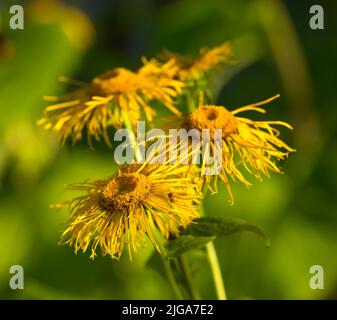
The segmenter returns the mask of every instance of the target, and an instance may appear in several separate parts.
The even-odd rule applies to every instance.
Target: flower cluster
[[[189,83],[202,79],[221,63],[229,62],[232,55],[228,42],[211,49],[201,49],[199,58],[191,59],[166,51],[160,59],[142,60],[142,65],[137,71],[131,71],[124,68],[117,68],[96,77],[88,84],[65,80],[71,84],[76,85],[77,89],[62,97],[47,97],[47,100],[56,103],[47,107],[38,124],[56,133],[62,145],[69,137],[74,143],[82,139],[85,132],[90,146],[93,138],[99,141],[102,137],[108,146],[112,146],[109,127],[135,129],[138,120],[145,119],[151,124],[155,119],[155,106],[167,108],[177,119],[176,126],[189,130],[193,129],[200,133],[207,128],[211,132],[209,146],[213,155],[216,151],[215,130],[221,129],[222,152],[221,163],[221,170],[217,176],[206,175],[204,171],[207,158],[203,153],[202,165],[175,163],[156,164],[148,160],[142,163],[135,163],[120,167],[115,175],[106,179],[71,185],[71,189],[81,191],[82,195],[61,205],[68,206],[71,215],[59,242],[69,244],[74,247],[75,252],[90,249],[92,258],[96,257],[96,248],[100,247],[102,254],[107,254],[114,258],[119,258],[126,246],[131,256],[144,242],[148,237],[156,249],[160,251],[156,235],[158,231],[164,238],[179,237],[179,230],[192,222],[199,214],[198,206],[202,199],[205,185],[214,193],[218,191],[218,180],[223,181],[229,194],[229,201],[233,203],[233,195],[231,189],[231,181],[238,181],[248,187],[252,184],[245,175],[247,173],[261,179],[262,175],[269,176],[269,171],[282,172],[277,163],[294,150],[279,138],[280,132],[273,126],[278,125],[293,129],[287,123],[280,121],[256,121],[239,116],[242,112],[253,111],[263,113],[267,112],[261,106],[270,102],[279,96],[233,110],[223,106],[205,104],[201,98],[198,107],[184,115],[181,97],[186,89],[195,90],[194,94],[203,97],[204,91],[197,87],[191,87]],[[188,158],[193,155],[189,151]]]

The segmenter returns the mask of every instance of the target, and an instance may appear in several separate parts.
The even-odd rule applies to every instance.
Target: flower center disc
[[[107,72],[95,78],[92,83],[92,88],[93,94],[98,95],[105,96],[113,94],[123,93],[138,89],[139,79],[138,75],[128,70],[122,68],[118,68]]]
[[[190,129],[194,128],[199,130],[206,129],[212,130],[217,129],[222,129],[223,136],[236,132],[237,128],[237,123],[234,115],[225,108],[220,106],[204,106],[196,109],[191,113],[189,114],[184,123],[183,127]]]
[[[151,189],[151,182],[148,177],[139,173],[125,173],[110,180],[104,188],[102,192],[101,206],[106,209],[114,211],[117,210],[123,210],[133,206],[137,206],[141,202],[142,202],[149,193]]]

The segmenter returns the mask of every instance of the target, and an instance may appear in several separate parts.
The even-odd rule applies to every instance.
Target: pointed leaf
[[[260,227],[256,225],[241,219],[213,217],[204,217],[193,220],[195,223],[190,224],[186,229],[182,230],[181,235],[188,235],[196,237],[219,237],[226,236],[238,233],[245,232],[252,233],[257,236],[264,241],[266,247],[270,247],[270,241],[268,237]]]

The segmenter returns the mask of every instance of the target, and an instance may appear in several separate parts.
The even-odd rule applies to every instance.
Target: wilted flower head
[[[193,80],[197,80],[203,76],[208,72],[213,69],[221,63],[228,61],[232,56],[232,51],[230,46],[228,42],[224,42],[222,45],[211,48],[201,48],[199,57],[194,59],[168,51],[164,51],[163,56],[167,59],[173,59],[179,69],[178,76],[182,81]]]
[[[147,236],[159,252],[159,248],[153,233],[156,227],[166,239],[171,235],[177,235],[179,227],[186,227],[192,220],[198,216],[197,206],[201,196],[198,188],[199,184],[196,180],[190,166],[168,165],[158,165],[146,163],[129,165],[120,169],[116,175],[107,179],[73,185],[70,189],[84,191],[85,194],[68,202],[71,215],[61,239],[61,243],[67,243],[74,247],[76,254],[80,249],[84,252],[90,247],[92,259],[96,256],[96,248],[100,246],[103,256],[107,254],[114,258],[120,258],[125,245],[127,246],[131,259],[131,252],[136,250],[142,244]]]
[[[271,125],[280,125],[292,129],[290,125],[281,121],[255,121],[250,119],[237,116],[240,113],[247,111],[256,111],[264,114],[267,111],[258,107],[274,100],[278,95],[269,99],[239,108],[233,111],[229,111],[224,106],[205,105],[201,105],[186,117],[182,126],[187,129],[210,130],[210,144],[211,154],[215,154],[216,150],[213,133],[215,129],[222,129],[221,171],[219,175],[205,175],[201,172],[202,177],[212,192],[217,192],[217,186],[218,176],[224,182],[228,192],[231,204],[233,201],[233,195],[231,190],[229,178],[235,181],[239,181],[248,187],[252,184],[247,180],[242,172],[243,169],[250,174],[261,180],[261,173],[269,177],[269,170],[280,173],[281,170],[274,161],[285,159],[289,152],[296,151],[278,138],[280,132]],[[202,172],[204,169],[204,164],[207,159],[203,158]]]
[[[69,136],[74,143],[82,139],[82,131],[86,130],[89,145],[93,136],[98,141],[102,136],[109,147],[111,144],[108,133],[108,126],[119,128],[126,124],[136,125],[137,120],[141,119],[141,111],[143,110],[148,121],[152,121],[155,113],[149,102],[155,100],[161,103],[174,113],[180,115],[179,111],[174,105],[174,98],[182,92],[183,82],[173,79],[178,69],[172,60],[162,65],[155,60],[143,60],[144,64],[136,73],[124,68],[117,68],[94,78],[90,84],[82,84],[72,81],[67,81],[80,87],[76,90],[62,97],[45,97],[50,101],[57,101],[59,102],[46,108],[43,116],[38,123],[48,130],[54,131],[59,137],[61,143],[64,143]]]

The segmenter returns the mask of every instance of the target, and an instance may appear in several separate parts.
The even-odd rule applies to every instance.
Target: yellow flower
[[[125,244],[128,248],[130,259],[132,251],[136,251],[139,246],[144,244],[145,236],[147,236],[159,252],[159,247],[154,236],[155,227],[166,239],[171,235],[177,236],[179,227],[186,227],[192,220],[198,216],[197,206],[201,197],[198,181],[195,181],[195,177],[191,166],[147,164],[134,164],[121,168],[115,176],[102,180],[74,185],[69,188],[87,193],[67,203],[72,214],[67,224],[68,226],[62,235],[60,242],[73,245],[76,254],[80,249],[84,252],[90,247],[92,260],[96,255],[96,249],[99,245],[104,256],[108,254],[113,258],[120,258]]]
[[[184,81],[189,80],[197,80],[201,78],[206,73],[213,69],[221,63],[228,61],[232,57],[232,53],[231,48],[228,42],[226,42],[221,45],[211,48],[201,48],[199,57],[195,59],[188,58],[178,54],[167,51],[164,52],[164,57],[174,60],[179,69],[178,75],[180,80]]]
[[[142,108],[148,121],[153,121],[155,113],[149,103],[153,100],[157,100],[178,116],[181,114],[174,104],[174,98],[182,92],[183,82],[173,79],[178,69],[172,60],[162,65],[155,60],[143,60],[144,64],[136,73],[123,68],[118,68],[107,72],[93,79],[91,83],[86,85],[62,78],[67,82],[80,86],[77,90],[60,98],[56,97],[46,97],[46,100],[60,102],[46,108],[43,117],[37,122],[46,129],[54,131],[59,137],[62,144],[71,136],[73,144],[82,138],[82,133],[85,128],[89,145],[93,136],[98,141],[102,136],[106,143],[111,146],[108,131],[110,125],[117,129],[128,123],[135,127],[137,120],[141,119]]]
[[[233,196],[230,185],[229,177],[234,181],[238,181],[249,187],[251,184],[243,175],[241,168],[243,168],[250,174],[261,180],[261,173],[269,177],[269,170],[276,172],[281,173],[281,170],[274,161],[283,159],[291,152],[296,151],[278,138],[280,132],[271,125],[280,125],[292,129],[290,125],[281,121],[254,121],[247,118],[239,117],[238,114],[245,111],[256,111],[264,114],[267,111],[259,107],[279,97],[279,94],[269,99],[242,107],[232,111],[227,110],[224,106],[205,105],[201,105],[186,117],[182,126],[187,129],[197,129],[201,134],[201,130],[206,129],[210,129],[210,141],[209,146],[211,155],[215,155],[216,147],[214,141],[214,129],[222,129],[221,171],[219,175],[204,175],[205,163],[208,160],[204,156],[201,173],[203,180],[212,192],[217,192],[217,182],[219,177],[224,182],[230,198],[230,202],[233,203]]]

